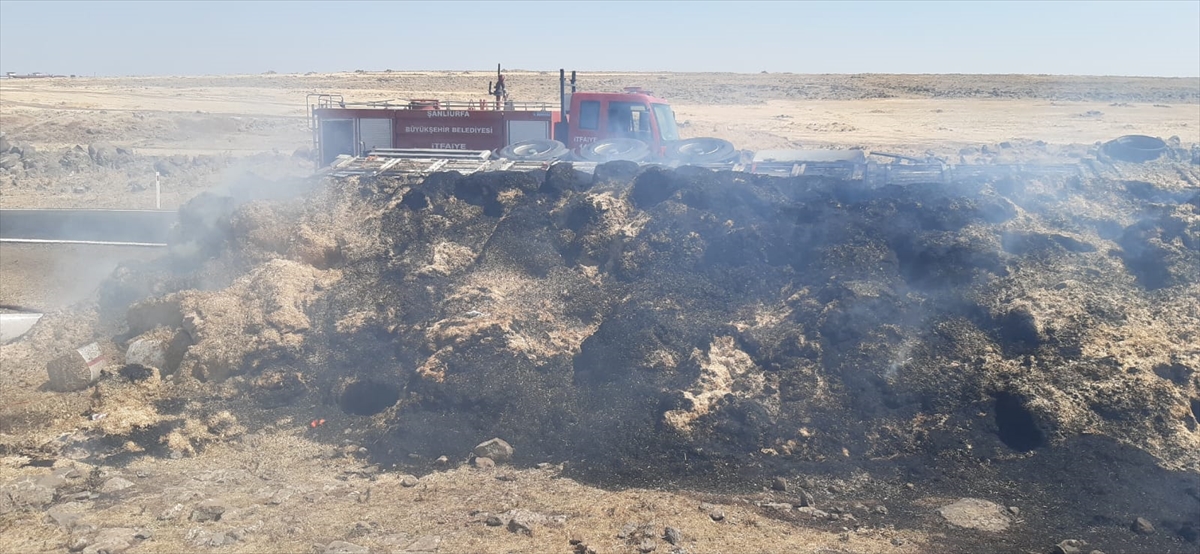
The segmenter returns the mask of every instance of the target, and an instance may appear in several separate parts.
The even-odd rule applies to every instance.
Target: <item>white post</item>
[[[156,209],[161,209],[160,183],[159,178],[159,172],[155,171],[155,189]]]

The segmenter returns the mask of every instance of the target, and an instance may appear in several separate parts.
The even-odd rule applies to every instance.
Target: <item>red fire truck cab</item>
[[[315,150],[321,167],[330,164],[340,155],[363,156],[380,149],[497,150],[523,141],[555,139],[574,151],[605,138],[633,138],[648,144],[655,153],[661,151],[663,143],[680,139],[673,112],[666,102],[639,88],[628,88],[622,93],[575,93],[575,72],[571,76],[569,94],[565,72],[560,70],[560,106],[544,102],[514,102],[508,100],[498,68],[498,87],[489,90],[496,100],[460,101],[424,100],[396,100],[355,104],[345,102],[340,95],[318,94],[309,95],[308,104]]]
[[[650,92],[632,86],[623,93],[575,93],[570,96],[570,105],[566,137],[554,137],[571,148],[577,148],[601,139],[614,138],[633,138],[649,144],[655,152],[660,150],[663,142],[678,140],[679,136],[673,111],[667,102],[653,96]]]

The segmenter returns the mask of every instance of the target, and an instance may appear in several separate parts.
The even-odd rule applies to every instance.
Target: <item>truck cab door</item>
[[[611,101],[607,109],[608,120],[608,136],[612,138],[633,138],[653,145],[655,141],[652,123],[652,118],[647,105],[638,102]]]

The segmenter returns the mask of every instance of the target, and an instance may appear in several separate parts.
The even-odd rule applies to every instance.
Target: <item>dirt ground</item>
[[[1166,470],[1146,452],[1169,447],[1150,443],[1142,450],[1093,438],[1086,428],[1066,446],[1040,455],[1007,452],[999,441],[953,444],[898,471],[888,457],[833,447],[862,463],[853,472],[834,462],[801,465],[789,472],[786,486],[756,473],[704,488],[705,475],[680,475],[677,483],[616,484],[556,459],[521,458],[502,464],[475,468],[470,451],[409,452],[399,464],[379,464],[377,419],[363,419],[310,395],[281,411],[263,408],[244,393],[248,380],[237,376],[223,385],[197,389],[182,403],[161,394],[157,375],[139,389],[103,389],[104,396],[147,395],[161,414],[207,414],[191,437],[204,437],[207,447],[182,454],[147,453],[135,432],[125,444],[90,442],[93,433],[130,415],[115,412],[94,420],[100,390],[57,394],[46,389],[45,361],[65,348],[104,339],[116,323],[98,309],[95,270],[108,274],[119,260],[145,261],[153,252],[105,247],[40,247],[4,244],[0,249],[0,304],[42,305],[51,311],[27,341],[0,349],[0,552],[313,552],[334,554],[524,552],[818,552],[826,554],[947,552],[1196,552],[1187,522],[1151,517],[1157,529],[1133,531],[1128,515],[1195,512],[1200,504],[1200,476],[1193,468]],[[312,164],[292,154],[312,144],[303,99],[309,92],[342,92],[348,101],[415,97],[482,98],[491,73],[380,73],[100,79],[0,80],[0,129],[8,140],[54,155],[50,165],[0,174],[0,208],[145,207],[154,171],[163,172],[164,208],[177,208],[200,193],[307,174]],[[611,90],[640,84],[672,102],[685,135],[723,137],[743,149],[858,147],[895,153],[977,157],[982,149],[1044,141],[1057,159],[1084,156],[1099,142],[1129,133],[1178,138],[1183,149],[1200,142],[1200,80],[1025,76],[855,76],[767,74],[606,74],[581,76],[581,90]],[[294,241],[272,235],[287,217],[264,210],[239,221],[251,244],[298,243],[282,257],[311,260],[328,245],[297,230]],[[1156,321],[1152,294],[1120,326],[1152,321],[1159,343],[1147,348],[1114,340],[1113,358],[1135,351],[1149,358],[1180,346],[1167,344],[1187,333]],[[512,71],[506,78],[514,99],[556,102],[558,74]],[[496,291],[469,281],[462,286],[462,304],[532,295],[528,287]],[[952,525],[944,511],[966,493],[996,503],[976,509],[969,525]],[[441,243],[429,253],[431,275],[455,272],[461,252]],[[1088,298],[1091,272],[1040,287]],[[847,282],[844,305],[874,306],[865,280]],[[298,276],[285,268],[244,286],[272,289]],[[934,437],[968,423],[955,419],[914,423]],[[1040,321],[1057,322],[1068,302],[1031,308]],[[1120,508],[1105,513],[1078,502],[1080,489]],[[196,289],[219,291],[231,285],[205,273]],[[101,144],[126,152],[100,161],[88,149]],[[425,302],[415,293],[392,303],[402,312]],[[337,242],[338,251],[354,252],[356,235],[348,231]],[[1122,416],[1093,425],[1140,425],[1139,418]],[[234,334],[222,346],[238,348],[255,339]],[[319,293],[324,273],[317,272],[306,293]],[[307,301],[297,296],[270,309],[284,310]],[[1171,175],[1174,192],[1197,186]],[[380,292],[369,288],[343,293],[363,299]],[[79,259],[103,262],[81,273]],[[1113,214],[1123,226],[1141,216]],[[1059,477],[1025,482],[1028,473]],[[1195,294],[1196,285],[1164,291]],[[870,436],[902,432],[880,426]],[[363,232],[385,215],[361,221]],[[765,310],[755,325],[774,320]],[[446,435],[444,445],[464,442]]]

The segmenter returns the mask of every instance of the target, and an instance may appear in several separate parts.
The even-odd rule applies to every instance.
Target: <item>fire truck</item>
[[[451,101],[428,99],[394,100],[357,103],[348,102],[339,94],[309,94],[307,102],[318,166],[327,166],[340,156],[360,157],[400,149],[474,151],[489,151],[509,159],[538,160],[565,159],[574,155],[578,159],[629,159],[663,153],[664,146],[680,139],[673,111],[667,102],[638,87],[630,87],[621,92],[576,92],[576,73],[572,70],[569,81],[564,69],[559,73],[560,95],[558,106],[544,102],[517,102],[509,99],[503,74],[498,64],[496,81],[488,84],[491,100]]]

